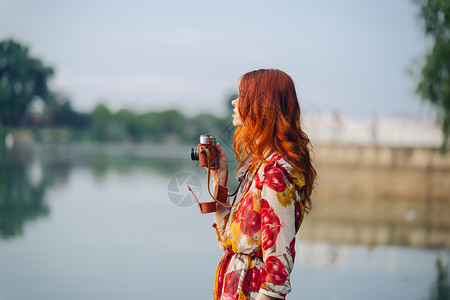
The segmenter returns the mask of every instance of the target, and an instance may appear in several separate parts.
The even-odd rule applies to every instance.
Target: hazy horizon
[[[31,54],[56,69],[51,87],[68,95],[75,109],[87,112],[101,102],[114,109],[127,108],[136,111],[160,110],[174,108],[192,116],[204,111],[223,117],[226,111],[225,100],[236,91],[239,77],[247,71],[262,68],[279,68],[287,72],[295,81],[303,112],[327,113],[333,111],[352,118],[366,118],[373,114],[380,116],[429,114],[432,110],[414,94],[416,79],[407,73],[409,69],[421,70],[416,62],[423,58],[430,43],[425,37],[418,19],[418,7],[408,0],[364,3],[354,0],[336,2],[328,1],[317,3],[287,1],[282,3],[261,2],[257,5],[247,2],[230,1],[223,3],[173,1],[164,3],[133,0],[121,3],[77,1],[61,2],[50,0],[35,2],[28,0],[0,0],[0,40],[12,38],[30,47]]]

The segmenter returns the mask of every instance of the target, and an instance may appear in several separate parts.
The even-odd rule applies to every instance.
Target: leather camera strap
[[[201,212],[203,214],[214,212],[216,211],[216,202],[226,208],[231,208],[237,205],[236,200],[237,193],[241,185],[243,180],[240,181],[238,186],[236,190],[233,194],[229,195],[228,192],[228,188],[220,185],[220,180],[217,186],[215,187],[214,196],[210,190],[210,181],[211,173],[210,175],[211,165],[210,151],[206,148],[204,148],[200,151],[205,153],[207,157],[208,165],[208,178],[207,182],[208,192],[211,197],[214,201],[205,202],[201,203],[198,199],[194,192],[188,184],[187,186],[189,190],[194,196]],[[231,196],[235,196],[233,203],[229,205],[225,203],[229,198]],[[252,175],[252,179],[256,174],[259,168],[259,166]],[[245,171],[245,177],[250,168]],[[249,187],[248,185],[244,194],[248,191]],[[227,175],[226,184],[228,181],[228,173]]]

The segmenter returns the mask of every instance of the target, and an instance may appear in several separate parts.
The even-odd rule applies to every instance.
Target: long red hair
[[[302,131],[300,120],[300,108],[293,80],[283,71],[276,69],[262,69],[246,73],[241,78],[239,84],[239,94],[238,109],[243,125],[235,131],[233,144],[237,160],[242,164],[249,160],[254,159],[265,162],[264,151],[273,150],[283,155],[294,168],[302,172],[305,178],[305,198],[307,211],[311,208],[311,201],[310,196],[313,188],[316,172],[311,162],[310,151],[310,141],[306,133]]]

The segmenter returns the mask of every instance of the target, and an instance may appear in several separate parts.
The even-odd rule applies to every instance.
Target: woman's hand
[[[214,181],[214,185],[219,184],[223,186],[227,186],[228,188],[228,170],[226,161],[226,157],[224,152],[221,148],[219,144],[217,142],[217,148],[219,156],[218,160],[219,164],[218,168],[215,170],[211,169],[210,173],[213,180]],[[205,170],[208,171],[208,167],[205,167]]]

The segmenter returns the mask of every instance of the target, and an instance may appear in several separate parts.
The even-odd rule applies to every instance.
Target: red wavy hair
[[[239,81],[239,94],[238,109],[243,125],[235,131],[233,144],[236,156],[241,165],[252,158],[265,163],[264,153],[269,150],[278,152],[296,169],[302,172],[305,178],[305,198],[307,211],[311,208],[311,201],[310,196],[313,188],[316,172],[311,162],[310,153],[310,141],[306,133],[302,131],[300,120],[300,108],[293,80],[283,71],[276,69],[261,69],[244,74]]]

